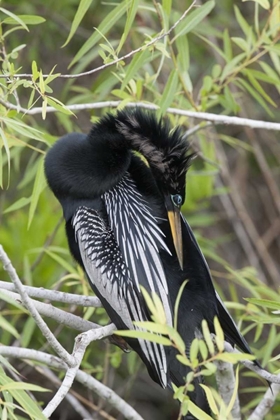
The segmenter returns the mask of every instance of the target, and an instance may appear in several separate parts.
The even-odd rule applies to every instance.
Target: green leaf
[[[227,62],[230,62],[232,59],[232,49],[231,40],[229,34],[228,29],[225,29],[223,35],[223,44],[225,56],[227,60]]]
[[[55,98],[54,97],[46,96],[46,100],[48,104],[64,114],[69,115],[74,115],[73,112],[66,108],[64,104]]]
[[[244,86],[244,87],[251,95],[265,110],[272,118],[273,116],[273,115],[271,111],[268,107],[266,103],[262,97],[249,83],[244,80],[239,78],[238,80],[234,81],[235,84]]]
[[[184,355],[177,354],[176,357],[180,363],[182,363],[184,365],[191,367],[192,365],[190,361],[187,357],[188,356]]]
[[[119,45],[117,49],[117,54],[119,53],[123,45],[127,38],[129,32],[133,23],[134,23],[136,14],[138,9],[139,1],[140,0],[132,0],[131,3],[131,5],[128,11],[124,31],[121,38]]]
[[[29,229],[37,206],[39,198],[40,195],[47,185],[44,173],[44,157],[42,157],[39,162],[37,172],[35,179],[32,193],[31,197],[29,213],[28,222],[28,229]]]
[[[172,345],[171,341],[167,338],[160,335],[155,334],[147,332],[136,330],[118,330],[120,331],[115,331],[114,334],[121,335],[121,336],[142,339],[164,345],[168,346]]]
[[[250,26],[246,20],[242,15],[239,9],[235,4],[234,6],[234,10],[236,19],[239,25],[246,37],[248,37],[251,29],[250,30]]]
[[[189,401],[188,409],[191,414],[200,420],[213,420],[212,417],[211,417],[202,410],[197,406],[190,400]]]
[[[25,23],[24,22],[21,18],[10,11],[1,7],[0,6],[0,11],[1,11],[5,14],[9,16],[14,22],[18,24],[22,27],[29,32],[29,30]]]
[[[126,74],[122,82],[121,88],[124,89],[129,81],[133,78],[137,71],[141,68],[143,68],[144,64],[152,59],[152,55],[150,51],[148,49],[144,49],[144,50],[140,52],[135,54],[130,63],[126,68]]]
[[[243,38],[237,37],[231,37],[231,40],[239,47],[244,51],[247,53],[248,53],[250,48],[247,42]]]
[[[215,5],[215,1],[211,0],[196,8],[189,13],[188,13],[186,17],[183,21],[179,23],[175,30],[176,35],[175,36],[172,41],[172,42],[177,38],[180,36],[183,36],[192,31],[211,11],[214,7]]]
[[[277,107],[276,103],[271,99],[271,98],[265,91],[256,79],[250,69],[245,69],[241,72],[243,73],[247,76],[251,84],[256,90],[266,101],[272,105],[272,106]]]
[[[274,301],[265,299],[251,298],[245,298],[245,300],[256,305],[276,310],[280,310],[280,301]]]
[[[215,352],[214,345],[211,337],[208,325],[206,320],[203,320],[202,323],[202,330],[204,338],[210,353],[212,356]]]
[[[3,386],[9,386],[9,392],[13,397],[29,415],[31,418],[38,420],[46,420],[46,418],[41,411],[37,405],[24,390],[18,389],[14,389],[13,386],[16,388],[17,384],[16,382],[12,381],[9,377],[5,375],[4,371],[1,368],[0,373],[0,384]],[[25,382],[25,389],[27,389],[27,385]]]
[[[35,25],[40,24],[46,21],[47,20],[42,17],[37,15],[17,15],[17,16],[20,20],[22,22],[27,25]],[[2,23],[7,24],[18,24],[19,22],[12,17],[11,17],[3,20]]]
[[[186,348],[185,344],[179,333],[173,328],[169,326],[166,326],[168,333],[169,337],[174,343],[176,347],[181,354],[185,354]]]
[[[159,103],[159,108],[158,112],[160,115],[164,115],[167,109],[170,105],[174,99],[175,94],[177,90],[178,84],[178,74],[177,70],[173,69],[169,77]]]
[[[146,332],[151,332],[161,334],[168,335],[167,327],[166,325],[158,324],[154,322],[148,321],[135,321],[132,323],[136,326],[144,329],[148,331]]]
[[[3,214],[18,210],[29,204],[31,200],[30,198],[22,197],[6,209],[4,210]]]
[[[127,9],[127,6],[130,4],[131,0],[125,0],[116,6],[102,21],[96,30],[83,45],[74,58],[70,63],[70,67],[74,65],[78,61],[102,38],[102,34],[105,35],[119,20],[123,16]]]
[[[214,318],[214,326],[216,338],[216,344],[220,353],[221,352],[224,350],[224,333],[222,329],[219,321],[216,315]]]
[[[164,10],[167,16],[169,16],[171,12],[172,8],[172,0],[163,0],[162,3],[163,10]]]
[[[31,317],[29,318],[28,318],[24,325],[21,336],[21,340],[20,338],[22,348],[28,348],[28,347],[34,331],[36,327],[36,323],[32,317]]]
[[[0,329],[1,329],[8,332],[16,338],[18,339],[20,336],[16,329],[3,317],[0,314]]]
[[[179,291],[177,295],[174,307],[174,328],[177,332],[178,328],[178,312],[181,299],[183,292],[185,287],[188,282],[188,280],[184,280],[184,281],[180,287]]]
[[[209,387],[203,384],[200,384],[200,385],[203,389],[206,395],[207,399],[208,402],[211,409],[215,415],[218,415],[219,413],[219,411],[216,403],[212,393]]]
[[[62,267],[68,272],[72,274],[76,274],[76,270],[68,263],[64,260],[66,259],[60,257],[60,256],[53,252],[48,249],[44,249],[45,253],[49,255],[52,258]]]
[[[226,64],[222,72],[222,74],[220,78],[221,82],[229,75],[236,70],[237,65],[246,57],[246,53],[241,53],[233,58],[233,59]]]
[[[214,357],[218,360],[221,360],[225,362],[233,363],[234,364],[240,361],[245,360],[254,360],[257,358],[253,355],[240,353],[224,353],[217,355]]]
[[[92,0],[80,0],[80,1],[77,12],[76,13],[72,22],[71,29],[66,41],[65,42],[62,46],[63,47],[65,47],[69,42],[75,33],[81,21],[88,10],[92,2]]]
[[[252,1],[258,4],[265,9],[268,10],[270,9],[270,5],[269,0],[242,0],[242,2],[251,1]]]

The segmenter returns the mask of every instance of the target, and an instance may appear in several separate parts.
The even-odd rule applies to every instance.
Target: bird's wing
[[[108,216],[109,225],[114,233],[115,238],[130,273],[132,280],[140,294],[140,286],[143,286],[149,293],[154,292],[160,297],[163,305],[168,325],[172,326],[172,311],[170,302],[166,277],[160,257],[159,253],[160,249],[165,249],[168,253],[169,251],[164,241],[164,234],[158,226],[156,218],[152,214],[147,202],[143,198],[131,177],[126,173],[122,180],[117,184],[115,188],[104,194],[103,198]]]
[[[216,298],[217,312],[218,318],[226,338],[232,345],[236,344],[241,350],[247,353],[251,353],[249,346],[245,339],[239,331],[233,319],[227,310],[218,294],[215,290],[213,285],[211,276],[209,268],[204,256],[201,251],[192,231],[189,225],[185,219],[183,215],[182,216],[183,223],[182,227],[185,231],[185,233],[189,236],[190,240],[196,251],[197,256],[196,259],[200,259],[200,263],[203,267],[204,271],[204,275],[207,275],[206,281],[209,283],[208,288],[211,283]]]
[[[79,207],[73,218],[72,222],[75,232],[76,240],[79,246],[80,252],[85,270],[92,284],[103,302],[106,302],[106,307],[110,309],[110,314],[118,314],[112,320],[120,328],[135,329],[142,330],[133,324],[133,321],[147,321],[146,311],[143,305],[143,300],[137,284],[134,283],[131,277],[129,268],[116,241],[113,231],[108,227],[97,211],[86,207]],[[165,352],[163,346],[140,339],[138,339],[139,345],[144,357],[157,380],[164,388],[167,384],[167,365]]]

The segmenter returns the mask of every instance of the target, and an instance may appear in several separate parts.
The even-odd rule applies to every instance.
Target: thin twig
[[[59,74],[58,77],[61,78],[70,79],[77,78],[90,75],[103,70],[120,62],[125,60],[142,51],[150,47],[163,38],[169,35],[178,25],[185,17],[190,10],[192,9],[196,2],[196,0],[194,0],[190,6],[185,11],[180,17],[170,28],[167,32],[164,32],[146,44],[116,59],[111,62],[102,65],[94,69],[84,72],[76,74]],[[5,75],[1,76],[7,78],[11,77],[26,78],[31,78],[34,76],[31,74],[23,74]],[[48,74],[44,74],[43,77],[48,77]]]
[[[21,297],[23,304],[27,308],[34,319],[37,325],[40,329],[43,334],[50,345],[65,362],[71,367],[75,362],[71,355],[66,351],[53,334],[41,316],[26,292],[18,276],[16,271],[7,255],[3,248],[0,244],[0,260],[2,261],[4,269],[8,274],[11,280],[14,284]]]

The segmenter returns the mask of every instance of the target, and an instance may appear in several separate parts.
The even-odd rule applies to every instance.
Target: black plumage
[[[227,341],[250,354],[250,348],[215,291],[207,264],[188,224],[180,212],[185,196],[186,173],[192,158],[188,151],[189,146],[179,129],[171,130],[168,122],[156,120],[155,115],[137,109],[118,112],[116,116],[109,114],[94,125],[88,135],[74,133],[61,137],[47,154],[45,164],[46,176],[50,187],[62,206],[65,219],[69,247],[74,257],[85,270],[92,288],[101,300],[110,318],[119,329],[136,329],[132,321],[145,321],[150,317],[139,286],[144,286],[148,292],[156,292],[163,303],[168,324],[172,326],[175,301],[182,282],[187,279],[180,303],[178,317],[178,329],[188,348],[200,327],[203,319],[207,319],[210,330],[214,333],[213,320],[217,314]],[[170,386],[172,381],[178,386],[183,384],[188,369],[177,361],[175,350],[142,340],[126,339],[131,347],[136,350],[146,365],[151,377],[163,387]],[[196,384],[191,397],[202,409],[209,411],[203,389]],[[137,151],[145,158],[146,162],[136,153]]]

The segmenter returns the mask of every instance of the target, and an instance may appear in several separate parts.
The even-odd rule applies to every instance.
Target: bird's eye
[[[182,204],[182,196],[178,194],[174,194],[176,195],[171,195],[171,199],[173,203],[176,207],[180,207]]]

